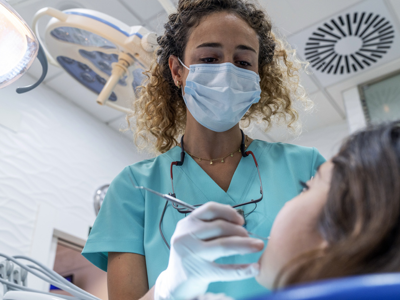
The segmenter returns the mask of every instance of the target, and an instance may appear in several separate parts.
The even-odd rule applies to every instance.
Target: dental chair
[[[65,299],[57,297],[57,295],[46,295],[38,293],[21,291],[8,291],[4,296],[3,300],[65,300]]]
[[[0,252],[0,300],[100,300],[100,299],[81,289],[70,282],[55,272],[39,262],[29,257],[20,255],[14,256],[9,256]],[[60,295],[34,289],[28,287],[27,282],[28,273],[71,294],[71,296]],[[25,264],[20,261],[28,262],[30,264]]]
[[[320,281],[319,282],[301,285],[285,289],[272,294],[251,298],[251,300],[371,300],[375,299],[394,300],[400,300],[400,273],[387,273],[385,274],[364,275],[337,279]]]

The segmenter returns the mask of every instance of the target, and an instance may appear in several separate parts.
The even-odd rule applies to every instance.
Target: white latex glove
[[[231,206],[210,202],[193,211],[190,215],[178,222],[176,229],[171,239],[171,246],[168,268],[160,274],[155,284],[154,299],[159,300],[186,299],[192,299],[205,293],[208,287],[209,283],[217,281],[230,281],[246,279],[256,276],[260,270],[258,264],[232,265],[223,265],[213,262],[218,258],[227,256],[257,252],[262,250],[264,243],[260,240],[248,237],[247,231],[242,227],[244,220]]]
[[[234,299],[233,298],[229,297],[222,293],[216,294],[210,293],[209,293],[202,295],[198,296],[195,300],[236,300]]]

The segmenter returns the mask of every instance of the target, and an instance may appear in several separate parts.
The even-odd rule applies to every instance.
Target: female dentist
[[[308,181],[325,159],[314,149],[279,143],[270,143],[246,137],[239,128],[239,120],[250,121],[260,118],[269,125],[272,116],[283,116],[291,126],[298,117],[292,106],[295,94],[300,101],[309,101],[298,81],[297,71],[301,67],[271,31],[271,23],[263,11],[244,0],[179,0],[177,13],[170,15],[163,35],[158,38],[159,48],[155,62],[148,72],[148,80],[141,89],[141,96],[135,103],[136,137],[151,137],[161,155],[126,167],[112,182],[84,249],[83,254],[88,260],[108,273],[109,300],[158,299],[192,299],[206,292],[224,293],[235,298],[247,297],[265,291],[253,278],[258,272],[257,262],[263,248],[263,241],[248,236],[246,230],[267,238],[277,213],[286,202],[298,194],[301,189],[299,180]],[[136,189],[134,185],[147,187],[162,193],[173,193],[178,198],[193,205],[203,205],[192,213],[168,203],[147,191]]]

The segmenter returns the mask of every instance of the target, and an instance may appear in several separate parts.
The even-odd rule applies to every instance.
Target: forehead
[[[225,12],[218,12],[207,16],[202,19],[199,24],[190,31],[187,46],[187,48],[194,48],[203,43],[220,43],[224,46],[228,47],[242,44],[246,44],[252,47],[258,51],[259,44],[256,32],[242,19],[233,13]]]

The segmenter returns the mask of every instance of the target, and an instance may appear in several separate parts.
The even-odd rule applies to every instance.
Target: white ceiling
[[[274,24],[282,34],[289,36],[294,34],[339,12],[361,1],[359,0],[295,0],[258,0],[266,9]]]
[[[10,0],[10,2],[26,21],[31,24],[33,16],[38,9],[49,6],[61,9],[76,6],[97,10],[112,16],[131,26],[136,25],[143,25],[160,34],[163,30],[162,24],[166,21],[167,15],[157,0],[77,0],[73,1],[61,0]],[[305,131],[309,131],[342,121],[345,117],[345,113],[342,96],[343,91],[353,86],[372,79],[380,74],[389,73],[391,69],[400,69],[400,61],[396,60],[382,66],[371,68],[343,82],[324,88],[322,86],[315,75],[301,74],[301,80],[310,95],[311,99],[315,101],[315,107],[312,113],[300,112]],[[366,1],[354,0],[259,0],[260,4],[266,9],[272,20],[276,31],[290,39],[294,35],[323,21],[328,18],[353,6]],[[124,115],[107,107],[100,107],[95,103],[96,95],[78,84],[62,70],[50,65],[49,73],[44,83],[67,99],[74,102],[117,130],[124,121]],[[400,0],[374,0],[381,1],[386,5],[396,18],[396,26],[399,27],[400,11]],[[266,139],[278,141],[282,139],[282,132],[279,128],[270,132]],[[28,73],[37,78],[41,72],[39,63],[35,63]],[[47,21],[43,20],[42,27]]]
[[[391,9],[383,1],[365,0],[347,9],[320,22],[289,37],[289,41],[301,57],[310,59],[311,68],[319,81],[325,88],[347,80],[366,70],[377,67],[400,57],[400,52],[395,50],[400,48],[400,39],[392,36],[398,36],[400,32],[396,25],[396,16],[391,13]],[[318,64],[322,68],[317,68]],[[333,73],[328,73],[329,69]]]

